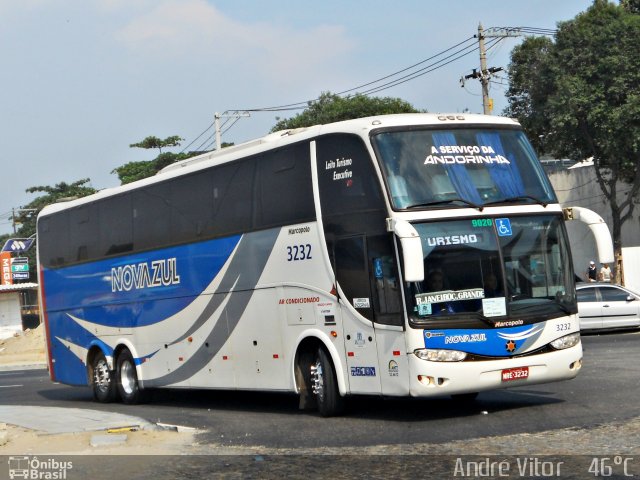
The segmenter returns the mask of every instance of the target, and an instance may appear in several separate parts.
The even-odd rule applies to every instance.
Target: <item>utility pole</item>
[[[484,72],[487,72],[486,57],[486,53],[483,28],[481,23],[479,23],[477,37],[478,37],[480,57],[480,80],[482,87],[483,109],[483,113],[486,115],[490,115],[492,110],[493,105],[489,106],[489,76]]]
[[[216,150],[220,150],[222,148],[221,137],[221,133],[220,118],[224,117],[227,118],[235,118],[237,122],[238,118],[246,117],[250,117],[250,113],[246,111],[234,111],[226,111],[221,114],[215,111],[214,118],[215,131],[216,145]]]
[[[17,208],[12,208],[12,218],[13,234],[15,235],[17,234],[16,227],[16,212],[20,213],[25,212],[35,212],[38,210],[36,209],[27,209],[21,208],[15,209]]]
[[[493,108],[493,101],[489,96],[489,85],[490,79],[493,74],[503,70],[503,67],[487,67],[486,51],[485,42],[485,38],[498,37],[502,38],[507,37],[514,37],[522,35],[518,29],[513,30],[493,29],[489,29],[492,31],[484,31],[481,23],[479,23],[477,36],[478,40],[480,59],[480,72],[473,68],[473,73],[465,76],[460,79],[461,86],[464,87],[465,80],[472,79],[479,79],[482,87],[483,111],[484,115],[491,115]]]

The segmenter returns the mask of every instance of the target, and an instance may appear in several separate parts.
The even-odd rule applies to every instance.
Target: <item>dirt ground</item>
[[[91,455],[102,454],[155,455],[187,453],[192,448],[196,431],[154,430],[122,431],[102,431],[61,434],[49,434],[27,429],[8,423],[0,423],[0,455],[84,454]],[[45,369],[46,363],[44,326],[40,325],[36,329],[20,332],[13,336],[0,341],[0,376],[2,373],[2,367],[14,367],[40,365]],[[122,435],[126,435],[126,440],[108,446],[109,439],[123,439]],[[96,436],[101,436],[100,446],[92,446],[92,439],[95,443]],[[47,401],[43,399],[43,407]]]
[[[0,340],[0,366],[13,366],[43,364],[46,362],[44,330],[44,326],[41,325],[35,329],[19,332],[8,338]]]
[[[107,431],[84,432],[61,434],[50,434],[34,431],[8,424],[0,424],[0,455],[171,455],[186,454],[193,448],[194,436],[195,432],[186,433],[166,430],[150,431],[145,430],[109,433]],[[118,443],[111,445],[106,444],[111,438]],[[101,444],[91,445],[97,441]]]

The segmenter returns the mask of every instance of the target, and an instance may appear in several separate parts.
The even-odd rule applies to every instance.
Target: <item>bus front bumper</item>
[[[552,382],[574,378],[580,371],[582,364],[582,348],[579,344],[574,347],[542,354],[515,358],[495,359],[484,361],[439,362],[423,360],[413,354],[409,354],[410,388],[410,396],[420,397],[461,394]]]

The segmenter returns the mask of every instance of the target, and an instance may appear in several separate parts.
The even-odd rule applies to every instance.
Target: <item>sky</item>
[[[323,92],[340,92],[364,85],[435,56],[476,35],[479,27],[529,27],[555,29],[558,22],[572,19],[590,6],[593,0],[402,0],[394,2],[375,0],[326,0],[316,3],[293,0],[0,0],[0,234],[12,232],[11,211],[25,206],[38,195],[26,193],[26,188],[90,178],[90,185],[99,190],[120,184],[112,169],[132,161],[152,160],[159,152],[129,147],[150,135],[165,138],[176,134],[184,139],[181,147],[168,150],[177,152],[192,142],[191,149],[212,147],[214,112],[263,108],[313,100]],[[482,112],[481,86],[477,80],[468,80],[462,88],[458,80],[480,66],[477,49],[442,67],[375,94],[405,99],[416,108],[433,112]],[[279,118],[288,118],[300,111],[257,112],[224,125],[222,141],[239,143],[266,135]],[[522,36],[502,40],[488,49],[488,67],[508,67],[511,50],[522,41]],[[490,87],[496,115],[505,108],[506,76],[502,72]]]

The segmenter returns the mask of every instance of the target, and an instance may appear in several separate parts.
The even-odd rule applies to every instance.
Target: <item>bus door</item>
[[[380,377],[382,394],[387,395],[407,395],[409,391],[409,371],[406,342],[404,327],[404,310],[401,293],[401,283],[399,278],[392,234],[369,236],[367,240],[367,253],[370,275],[371,293]]]
[[[335,238],[334,253],[336,278],[339,289],[339,303],[341,311],[348,381],[351,393],[366,393],[375,394],[381,392],[380,377],[380,370],[377,355],[376,336],[373,324],[373,310],[366,253],[366,244],[364,235]]]
[[[351,314],[347,308],[343,308],[343,319],[347,365],[352,391],[380,392],[386,395],[399,395],[408,393],[408,364],[404,331],[403,305],[401,298],[401,285],[398,277],[392,239],[389,233],[382,235],[361,235],[338,238],[335,245],[335,259],[337,280],[345,297],[343,301],[351,304],[358,313],[371,322],[365,322]]]

